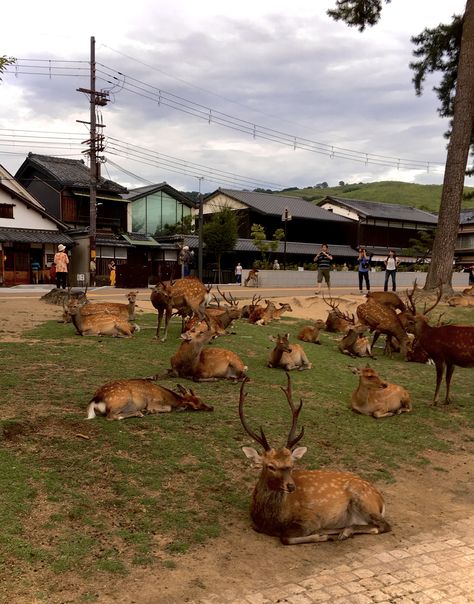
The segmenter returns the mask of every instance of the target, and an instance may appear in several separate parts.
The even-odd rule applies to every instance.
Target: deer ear
[[[307,447],[298,447],[292,452],[291,456],[293,461],[294,460],[300,459],[303,457],[307,450]]]
[[[260,467],[262,464],[262,459],[258,452],[253,448],[251,447],[247,447],[243,446],[242,449],[246,457],[250,459],[253,463],[255,465]]]
[[[361,372],[359,368],[355,367],[349,366],[349,368],[353,374],[358,375],[360,375]]]

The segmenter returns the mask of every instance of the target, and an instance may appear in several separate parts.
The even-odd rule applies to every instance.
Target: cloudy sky
[[[110,103],[101,109],[106,145],[103,175],[130,187],[165,181],[178,189],[211,191],[218,187],[231,188],[310,186],[320,182],[367,182],[390,179],[427,184],[442,182],[447,142],[442,136],[448,125],[437,113],[438,100],[432,90],[435,80],[429,80],[421,97],[415,95],[408,64],[412,58],[411,36],[463,12],[466,0],[393,0],[384,10],[380,24],[362,33],[330,20],[326,13],[336,0],[242,0],[233,3],[214,0],[136,0],[128,4],[84,0],[80,3],[28,0],[2,6],[2,36],[0,54],[19,58],[17,69],[11,67],[0,84],[0,162],[14,174],[29,151],[79,159],[88,135],[87,126],[75,120],[89,121],[89,98],[75,89],[89,87],[90,36],[96,37],[97,88],[109,91]]]

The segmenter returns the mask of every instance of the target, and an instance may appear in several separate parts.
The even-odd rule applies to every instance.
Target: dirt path
[[[176,568],[168,569],[158,562],[153,568],[134,569],[125,579],[103,574],[99,580],[90,578],[85,586],[83,577],[50,577],[51,583],[57,583],[58,599],[49,599],[47,603],[78,602],[77,595],[86,591],[97,596],[95,601],[105,604],[120,603],[163,604],[195,601],[214,595],[212,601],[219,602],[218,594],[230,591],[244,593],[268,588],[275,584],[286,584],[299,581],[318,570],[335,566],[349,553],[370,547],[377,551],[396,548],[408,537],[435,530],[443,525],[472,515],[474,507],[473,447],[471,442],[457,442],[455,454],[449,455],[427,451],[426,456],[432,464],[398,472],[395,483],[383,486],[387,504],[387,516],[393,527],[392,533],[379,536],[363,536],[341,543],[326,543],[289,548],[280,545],[277,539],[254,533],[246,515],[230,518],[220,537],[176,559]],[[0,291],[0,341],[13,343],[21,339],[23,332],[46,320],[61,318],[62,308],[39,301],[39,295],[4,294]],[[276,300],[290,302],[293,308],[293,316],[302,318],[325,319],[327,307],[324,302],[309,294],[304,296],[288,296]],[[112,290],[92,295],[93,299],[124,301],[123,293]],[[152,311],[148,291],[142,291],[138,298],[138,311],[148,312]],[[360,298],[353,296],[343,296],[345,308],[353,311]],[[9,604],[26,604],[34,600],[9,598]],[[250,495],[255,476],[249,469],[248,491]],[[456,440],[456,435],[450,435],[450,440]],[[44,586],[37,584],[38,592]]]

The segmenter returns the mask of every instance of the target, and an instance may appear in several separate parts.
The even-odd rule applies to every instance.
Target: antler
[[[413,287],[410,293],[408,290],[406,292],[409,309],[412,314],[417,315],[416,304],[413,298],[416,290],[417,288],[417,283],[416,279],[413,283]]]
[[[265,451],[272,450],[264,434],[262,426],[260,428],[260,432],[261,436],[259,436],[254,432],[250,428],[247,423],[244,416],[243,407],[245,399],[247,394],[244,390],[245,384],[250,380],[247,376],[243,381],[240,389],[239,408],[239,414],[241,422],[245,430],[249,435],[253,439],[257,442],[263,447]]]
[[[352,312],[350,316],[344,312],[339,309],[339,303],[337,303],[330,297],[328,302],[323,293],[323,299],[326,304],[331,307],[331,308],[338,318],[346,321],[354,325],[356,323],[354,314]]]
[[[238,302],[235,297],[232,296],[231,292],[228,293],[229,298],[228,296],[227,298],[226,294],[220,291],[219,286],[217,286],[217,290],[220,295],[224,300],[226,302],[232,307],[237,306]]]
[[[301,430],[298,436],[295,437],[296,428],[299,414],[302,408],[303,404],[302,398],[300,399],[300,403],[297,409],[293,403],[292,398],[291,381],[290,374],[286,371],[287,379],[287,385],[286,390],[283,386],[281,389],[285,394],[290,407],[292,412],[292,425],[290,431],[288,435],[287,443],[286,447],[291,450],[299,441],[303,437],[304,433],[304,426]]]
[[[437,306],[441,299],[442,295],[442,288],[441,285],[438,289],[437,297],[435,303],[427,309],[426,308],[426,303],[423,312],[424,315],[427,315],[429,313]]]

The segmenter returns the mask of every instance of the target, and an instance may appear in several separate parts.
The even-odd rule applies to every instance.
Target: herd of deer
[[[270,446],[262,428],[257,434],[249,426],[244,414],[245,388],[248,381],[247,367],[236,353],[226,349],[207,345],[212,339],[225,334],[234,319],[243,318],[256,325],[266,325],[292,310],[290,305],[281,303],[279,309],[268,299],[263,306],[255,295],[251,303],[239,310],[236,299],[219,292],[226,305],[216,298],[212,305],[209,289],[198,279],[191,277],[158,284],[151,293],[151,302],[159,313],[155,338],[159,339],[164,316],[163,342],[167,339],[169,322],[174,312],[183,319],[182,341],[170,361],[169,376],[204,381],[223,379],[240,381],[239,415],[244,431],[264,449],[262,454],[249,447],[243,447],[244,454],[261,470],[252,498],[251,515],[255,530],[278,537],[284,545],[345,539],[357,533],[376,534],[390,531],[390,526],[384,519],[384,500],[374,485],[351,473],[319,470],[299,470],[294,467],[308,449],[296,446],[303,436],[304,428],[297,434],[297,421],[304,403],[294,406],[289,370],[310,370],[312,366],[301,344],[289,344],[290,334],[270,336],[275,345],[268,357],[267,368],[283,368],[287,373],[287,386],[282,388],[290,408],[292,421],[286,445],[277,449]],[[404,303],[396,293],[382,292],[369,293],[366,301],[356,307],[356,316],[342,312],[333,300],[326,301],[330,308],[327,321],[316,321],[302,328],[297,336],[301,342],[321,344],[319,331],[342,332],[338,347],[343,354],[372,357],[373,345],[381,334],[386,335],[386,351],[391,355],[396,349],[408,360],[423,362],[431,358],[436,367],[436,385],[433,403],[438,403],[441,383],[446,370],[446,403],[450,403],[450,384],[455,365],[474,368],[474,326],[446,325],[429,326],[427,316],[440,302],[441,292],[432,306],[419,313],[415,304],[416,283]],[[156,377],[109,382],[98,389],[88,404],[87,420],[103,414],[111,421],[174,410],[213,411],[193,391],[177,384],[177,392],[156,384]],[[90,303],[84,298],[72,298],[64,308],[64,321],[72,321],[79,334],[131,337],[135,330],[135,304],[137,291],[128,294],[128,304]],[[382,380],[375,370],[368,365],[363,368],[352,368],[359,378],[358,387],[352,392],[351,407],[354,412],[376,418],[384,418],[413,410],[410,395],[405,388]],[[365,334],[369,330],[374,333],[371,344]],[[464,291],[464,298],[472,294]]]

